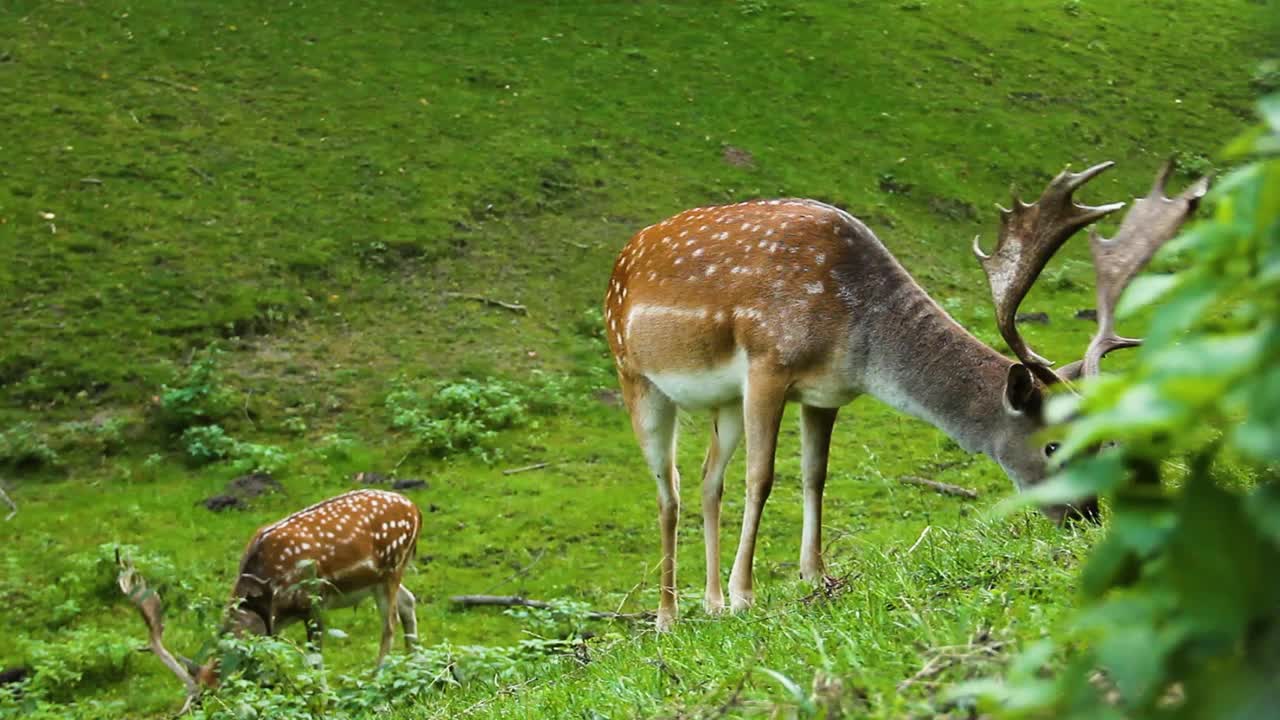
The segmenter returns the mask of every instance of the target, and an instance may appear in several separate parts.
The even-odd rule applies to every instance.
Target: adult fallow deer
[[[1113,333],[1114,300],[1160,245],[1174,235],[1208,187],[1203,179],[1173,200],[1163,194],[1171,166],[1165,165],[1150,195],[1136,203],[1113,240],[1091,237],[1098,281],[1099,330],[1083,360],[1057,373],[1023,341],[1014,323],[1017,307],[1051,256],[1074,232],[1123,206],[1122,202],[1092,208],[1074,202],[1072,193],[1113,164],[1103,163],[1079,173],[1059,173],[1036,202],[1002,210],[998,244],[989,256],[973,245],[990,282],[1000,333],[1021,362],[1012,362],[963,329],[919,286],[864,224],[837,208],[811,200],[765,200],[689,210],[637,232],[618,255],[605,299],[604,320],[625,403],[647,465],[657,481],[662,553],[657,629],[669,629],[676,618],[675,544],[680,478],[674,463],[677,407],[708,410],[712,417],[711,441],[703,465],[702,503],[707,571],[704,604],[709,613],[724,610],[719,571],[719,516],[725,468],[744,433],[747,447],[746,500],[740,538],[729,581],[730,605],[735,612],[753,604],[752,562],[761,512],[772,487],[778,428],[787,401],[800,402],[804,507],[800,567],[804,579],[821,578],[821,506],[831,435],[838,409],[864,393],[937,426],[967,450],[991,455],[1021,490],[1042,481],[1054,443],[1038,442],[1044,387],[1095,370],[1108,351],[1138,343]],[[1069,509],[1055,506],[1045,511],[1059,520]],[[1076,510],[1096,514],[1096,506]]]
[[[412,502],[399,494],[376,490],[357,490],[318,503],[256,531],[241,560],[221,633],[271,635],[292,622],[305,621],[308,640],[318,648],[323,637],[320,609],[351,606],[372,594],[384,622],[377,662],[380,666],[390,648],[397,614],[403,627],[406,647],[412,647],[417,639],[414,595],[401,584],[403,574],[416,551],[422,514]],[[125,558],[118,580],[122,590],[138,608],[148,628],[150,648],[187,687],[187,708],[203,687],[215,687],[219,679],[216,658],[201,666],[174,657],[164,646],[161,599]]]

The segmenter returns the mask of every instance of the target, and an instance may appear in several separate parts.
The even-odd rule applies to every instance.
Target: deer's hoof
[[[731,593],[731,599],[730,606],[733,613],[740,613],[749,610],[753,607],[755,600],[754,593],[750,591],[739,593]]]
[[[673,630],[676,622],[676,613],[672,610],[660,608],[657,614],[655,625],[656,632],[665,633]]]
[[[704,596],[703,605],[706,614],[714,616],[724,614],[726,607],[724,601],[723,596],[718,594],[708,594]]]

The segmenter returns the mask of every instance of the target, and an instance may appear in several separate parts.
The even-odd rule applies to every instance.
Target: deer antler
[[[148,627],[150,650],[186,685],[187,697],[179,715],[185,714],[201,691],[195,679],[173,655],[163,645],[163,632],[162,605],[159,595],[152,589],[148,588],[145,579],[136,571],[131,561],[121,558],[118,548],[115,559],[120,568],[117,580],[120,589],[138,609]]]
[[[1146,265],[1161,246],[1173,237],[1194,212],[1200,200],[1208,192],[1209,176],[1202,177],[1173,198],[1166,196],[1165,187],[1175,168],[1174,160],[1169,160],[1162,166],[1148,195],[1135,201],[1113,238],[1105,239],[1093,229],[1090,233],[1090,245],[1095,268],[1098,327],[1082,360],[1064,368],[1064,374],[1090,376],[1098,374],[1101,359],[1113,350],[1141,345],[1141,339],[1121,337],[1114,330],[1116,303],[1125,288]]]
[[[1060,383],[1063,379],[1051,369],[1052,362],[1032,351],[1020,335],[1015,323],[1016,310],[1044,267],[1065,241],[1081,228],[1122,207],[1123,202],[1094,207],[1077,204],[1071,194],[1099,174],[1113,166],[1113,162],[1104,162],[1076,174],[1065,170],[1053,179],[1036,202],[1028,205],[1015,196],[1013,209],[1001,208],[1001,227],[996,247],[990,255],[983,253],[976,236],[972,247],[987,276],[996,310],[997,323],[1002,336],[1016,356],[1046,384]]]

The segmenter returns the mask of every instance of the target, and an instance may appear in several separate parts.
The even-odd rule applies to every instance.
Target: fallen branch
[[[550,461],[537,463],[530,465],[504,470],[502,472],[503,475],[512,475],[524,472],[542,469],[547,467],[564,463],[564,459],[557,461]]]
[[[521,304],[515,303],[511,303],[476,294],[455,292],[449,292],[444,294],[448,297],[470,300],[487,305],[502,308],[514,312],[518,314],[527,315],[528,311],[527,307]]]
[[[206,172],[193,165],[188,167],[192,173],[196,175],[206,184],[215,184],[214,178]]]
[[[975,491],[967,488],[913,476],[900,476],[897,481],[907,484],[915,485],[932,489],[942,494],[962,497],[970,499],[976,499],[980,495]]]
[[[509,607],[525,607],[539,609],[550,609],[554,607],[551,603],[516,596],[470,595],[450,596],[450,603],[464,607],[492,606]],[[650,612],[626,613],[590,610],[585,614],[591,619],[638,621],[651,620],[655,615]]]
[[[4,489],[0,486],[0,499],[11,508],[11,512],[4,519],[8,521],[15,517],[18,512],[18,506],[10,497]]]

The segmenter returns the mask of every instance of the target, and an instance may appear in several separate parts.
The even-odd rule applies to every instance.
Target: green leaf
[[[1140,707],[1145,706],[1160,687],[1169,649],[1149,624],[1149,617],[1129,624],[1111,626],[1096,644],[1096,651],[1099,662],[1106,669],[1127,704]]]
[[[1144,557],[1148,557],[1163,549],[1171,533],[1175,529],[1177,520],[1172,504],[1163,497],[1134,497],[1138,489],[1130,488],[1119,493],[1112,507],[1110,522],[1110,536],[1127,548]],[[1159,493],[1159,487],[1150,489]]]
[[[1070,462],[1044,482],[1000,503],[994,511],[998,514],[1005,514],[1017,508],[1029,505],[1052,505],[1068,503],[1110,492],[1124,480],[1124,473],[1119,454],[1115,452],[1106,452],[1099,455],[1077,459]]]
[[[1272,132],[1280,133],[1280,93],[1273,93],[1259,100],[1258,107],[1259,113]]]
[[[1157,310],[1146,335],[1146,345],[1148,349],[1163,347],[1185,332],[1189,328],[1198,323],[1203,315],[1221,295],[1222,290],[1220,278],[1206,271],[1197,275],[1188,275],[1186,280],[1178,284],[1175,292],[1171,292]]]
[[[806,692],[796,682],[780,672],[767,668],[758,668],[763,672],[771,677],[780,684],[798,705],[803,708],[808,709],[812,709],[812,704]]]
[[[1222,158],[1226,160],[1234,160],[1252,155],[1255,147],[1260,138],[1264,137],[1266,131],[1264,127],[1259,125],[1250,128],[1231,140],[1221,152]]]
[[[1273,477],[1263,482],[1248,498],[1246,502],[1246,511],[1252,519],[1256,527],[1276,545],[1280,545],[1280,481]]]
[[[1088,598],[1098,598],[1114,587],[1121,587],[1129,585],[1136,580],[1139,570],[1139,561],[1136,553],[1124,540],[1113,535],[1110,535],[1095,547],[1081,573],[1081,592]]]
[[[1171,274],[1148,274],[1135,277],[1121,296],[1117,305],[1116,312],[1117,317],[1124,318],[1132,316],[1135,312],[1144,308],[1159,300],[1166,295],[1182,281],[1182,276]]]
[[[1198,460],[1190,475],[1179,509],[1179,526],[1171,541],[1167,568],[1175,590],[1179,593],[1187,620],[1206,632],[1228,639],[1237,638],[1260,613],[1272,614],[1280,600],[1280,550],[1260,536],[1246,513],[1243,499],[1217,486],[1209,475],[1203,460]]]
[[[1274,366],[1249,386],[1245,401],[1245,418],[1234,430],[1230,437],[1234,446],[1247,455],[1261,462],[1280,462],[1280,366]]]

